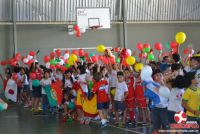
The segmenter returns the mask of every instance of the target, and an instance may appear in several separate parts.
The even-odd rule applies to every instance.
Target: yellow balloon
[[[74,61],[70,59],[69,58],[68,63],[70,66],[74,65]]]
[[[69,60],[74,61],[74,62],[78,60],[78,58],[75,54],[71,54],[69,57]]]
[[[177,43],[180,44],[184,43],[186,39],[186,34],[184,32],[180,32],[178,33],[177,33],[175,38]]]
[[[126,59],[126,63],[129,65],[133,65],[135,62],[135,58],[132,56],[130,56]]]
[[[105,52],[105,48],[106,49],[104,45],[100,44],[102,45],[98,45],[96,48],[99,53],[101,53]]]
[[[136,66],[134,68],[136,72],[140,72],[142,70],[143,66],[143,64],[142,63],[138,63],[134,65]]]

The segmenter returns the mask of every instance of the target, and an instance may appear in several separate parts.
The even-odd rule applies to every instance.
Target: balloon
[[[168,98],[170,97],[170,92],[169,88],[168,88],[165,86],[161,86],[159,89],[159,95],[163,97]]]
[[[4,66],[8,63],[5,61],[1,61],[1,65]]]
[[[68,63],[70,66],[74,65],[74,61],[70,59],[69,58]]]
[[[45,64],[46,63],[50,61],[50,57],[49,56],[45,56],[44,59]]]
[[[50,62],[47,62],[46,64],[46,68],[50,68]]]
[[[74,29],[75,31],[79,31],[79,26],[78,25],[74,25]]]
[[[56,58],[55,60],[58,64],[61,60],[60,58]]]
[[[180,44],[184,43],[186,39],[186,34],[183,32],[179,32],[177,33],[175,38],[177,43]]]
[[[29,54],[31,56],[35,56],[35,52],[34,51],[30,51]]]
[[[91,58],[94,63],[97,63],[98,61],[98,57],[96,56],[92,56]]]
[[[77,50],[72,50],[72,54],[77,55]]]
[[[143,64],[141,63],[136,63],[134,67],[134,68],[136,72],[140,72],[143,68]]]
[[[16,57],[21,57],[21,54],[20,53],[16,53],[15,56]]]
[[[167,43],[166,46],[167,49],[171,49],[170,44],[171,43]]]
[[[36,73],[30,73],[29,76],[31,80],[37,79],[36,78]]]
[[[145,48],[150,48],[150,44],[144,44],[143,46],[143,50]]]
[[[154,55],[152,54],[148,54],[148,59],[152,61],[155,59]]]
[[[10,62],[11,66],[16,66],[17,63],[13,58]]]
[[[183,53],[186,54],[188,54],[189,51],[187,47],[186,49],[184,49]]]
[[[75,54],[71,54],[69,57],[69,61],[70,60],[74,62],[75,62],[79,59],[78,58]]]
[[[24,58],[23,61],[23,63],[27,64],[29,61],[29,59],[28,58]]]
[[[156,44],[154,46],[156,50],[161,51],[162,49],[162,44],[158,43],[154,43]]]
[[[116,58],[116,63],[120,63],[120,58]]]
[[[137,45],[137,49],[141,51],[143,50],[143,44],[142,43],[138,43]]]
[[[135,58],[132,56],[130,56],[126,59],[126,63],[129,65],[133,65],[135,62]]]
[[[119,52],[120,50],[121,49],[117,47],[113,49],[116,51],[114,52]]]
[[[56,65],[57,63],[55,60],[51,59],[50,62],[51,65]]]
[[[20,57],[15,57],[14,59],[17,63],[20,59]]]
[[[96,48],[96,50],[100,53],[101,53],[105,52],[105,48],[106,49],[104,45],[100,44],[102,45],[98,45]]]
[[[147,66],[144,66],[141,72],[141,78],[144,82],[144,80],[149,80],[151,77],[153,72],[151,67],[149,65],[145,65]]]
[[[60,68],[62,72],[64,72],[68,69],[64,66],[61,66]]]
[[[174,41],[170,43],[170,46],[173,50],[173,48],[177,48],[178,46],[177,42]]]
[[[79,49],[79,55],[80,57],[84,56],[84,50],[83,49]]]
[[[129,56],[133,55],[132,54],[131,50],[129,49],[126,50]]]
[[[55,68],[58,69],[62,66],[60,64],[56,64]]]
[[[70,65],[68,64],[66,64],[66,68],[70,68]]]
[[[50,58],[53,59],[55,58],[55,53],[53,52],[50,53]]]
[[[95,55],[92,51],[89,55],[90,58],[94,56]]]
[[[89,53],[87,52],[85,52],[85,57],[88,57],[89,55]]]
[[[69,57],[69,54],[67,53],[64,54],[64,58],[66,61]]]
[[[26,57],[30,60],[34,59],[33,58],[33,56],[29,55]]]
[[[54,70],[55,68],[55,66],[50,64],[50,69]]]
[[[55,51],[58,58],[59,57],[61,56],[61,51],[62,50],[58,49]]]
[[[12,73],[12,78],[13,80],[17,80],[18,78],[18,74],[16,73]]]
[[[111,64],[115,64],[116,62],[115,61],[115,57],[109,57],[109,61]]]
[[[40,81],[37,79],[36,79],[32,81],[32,86],[36,87],[40,86]]]
[[[99,58],[99,60],[103,60],[105,58],[101,55],[97,58]]]
[[[65,63],[63,59],[60,59],[60,60],[59,64],[62,65]]]
[[[146,53],[150,52],[150,48],[143,48],[143,52]]]
[[[77,31],[76,36],[76,37],[80,38],[78,37],[81,37],[81,32],[79,31]]]

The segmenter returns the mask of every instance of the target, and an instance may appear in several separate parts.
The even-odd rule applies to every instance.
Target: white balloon
[[[166,86],[161,86],[159,89],[159,95],[163,97],[168,98],[170,97],[170,92],[169,88],[165,87]]]
[[[59,64],[62,65],[65,63],[63,59],[60,59],[60,60]]]
[[[80,28],[80,32],[83,33],[87,32],[86,31],[86,29],[84,28]]]
[[[126,50],[129,55],[131,56],[132,55],[132,51],[129,49]]]
[[[69,54],[67,52],[66,54],[65,52],[64,57],[65,60],[69,58]]]
[[[145,65],[141,71],[141,78],[143,81],[147,80],[151,80],[152,78],[151,77],[153,72],[151,67],[148,65],[146,65],[146,67]]]
[[[34,57],[29,55],[26,57],[30,60],[34,59],[32,58]]]
[[[24,58],[23,61],[23,63],[28,63],[29,61],[29,59],[28,58]]]
[[[50,62],[47,62],[46,64],[46,68],[50,68]]]

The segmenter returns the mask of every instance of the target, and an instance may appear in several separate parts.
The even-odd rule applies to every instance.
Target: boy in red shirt
[[[107,113],[109,107],[109,103],[108,86],[108,82],[106,80],[102,80],[102,74],[98,72],[94,76],[94,80],[95,80],[93,88],[93,92],[97,94],[97,107],[99,114],[99,115],[101,119],[101,128],[103,128],[107,126],[108,126]]]
[[[128,87],[128,95],[125,101],[126,103],[126,107],[127,107],[126,111],[129,112],[130,120],[128,123],[128,124],[135,125],[135,111],[134,113],[135,102],[134,87],[134,79],[135,78],[131,77],[130,73],[131,74],[129,69],[127,67],[127,70],[126,68],[124,72],[125,76],[125,80]]]

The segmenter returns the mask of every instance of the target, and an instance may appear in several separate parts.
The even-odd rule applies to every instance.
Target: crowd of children
[[[200,121],[200,57],[197,52],[197,55],[190,58],[190,62],[189,66],[180,60],[182,60],[178,54],[173,54],[171,57],[167,56],[163,57],[163,60],[158,62],[152,61],[147,64],[153,69],[152,78],[152,83],[145,83],[140,77],[141,70],[135,70],[133,66],[124,66],[120,64],[112,64],[86,63],[86,61],[77,62],[75,65],[70,67],[67,71],[63,72],[59,69],[52,70],[45,67],[36,62],[28,69],[23,67],[17,66],[12,71],[18,74],[17,81],[16,79],[18,93],[17,100],[17,104],[21,105],[23,103],[25,108],[31,108],[34,115],[42,114],[44,115],[48,115],[48,113],[55,114],[58,112],[62,113],[63,119],[79,120],[81,124],[89,124],[91,120],[94,116],[89,116],[79,105],[82,101],[91,100],[95,98],[96,108],[92,108],[98,110],[98,114],[101,120],[101,127],[104,128],[113,120],[115,125],[129,126],[134,127],[139,123],[146,125],[152,123],[154,132],[155,132],[161,129],[170,129],[170,124],[175,123],[174,116],[176,112],[183,111],[185,110],[187,115],[187,120],[192,121],[196,121],[199,125]],[[56,107],[50,107],[48,97],[45,87],[57,82],[62,81],[61,85],[63,98],[62,103]],[[6,87],[6,81],[12,78],[12,72],[10,68],[6,68],[4,76],[2,74],[1,77],[4,82],[4,87]],[[170,93],[169,97],[164,97],[159,94],[159,88],[164,87],[170,89]],[[29,76],[30,72],[36,74],[36,79],[40,81],[39,86],[34,86]],[[154,98],[146,93],[147,89],[149,89],[156,93],[159,98],[159,102]],[[84,95],[85,95],[85,100],[76,100]],[[120,124],[120,115],[122,117],[122,121]],[[80,87],[81,93],[77,92]]]

